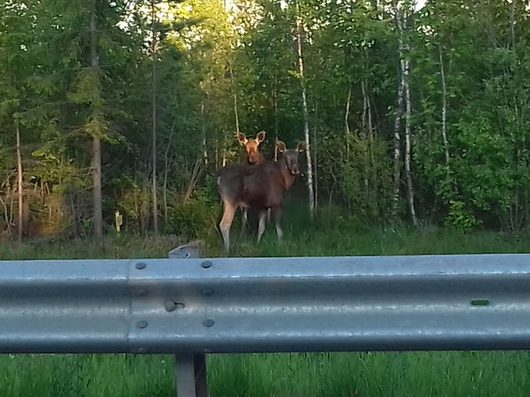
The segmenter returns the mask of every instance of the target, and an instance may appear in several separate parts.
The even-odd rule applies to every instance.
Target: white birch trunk
[[[442,87],[442,136],[444,147],[446,165],[449,167],[450,160],[450,156],[448,140],[447,133],[447,89],[446,85],[444,65],[441,44],[439,46],[439,56],[440,68]]]
[[[401,169],[402,165],[401,160],[401,124],[403,113],[404,80],[404,76],[400,73],[400,79],[397,92],[397,104],[396,115],[394,123],[393,155],[393,190],[392,213],[392,219],[396,220],[399,205],[401,181]]]
[[[345,115],[344,119],[345,123],[345,131],[347,135],[351,135],[351,131],[349,125],[350,106],[352,90],[351,86],[350,84],[350,88],[349,88],[347,97]]]
[[[410,66],[408,58],[409,52],[409,45],[405,38],[404,32],[406,16],[402,15],[398,6],[395,5],[394,9],[396,14],[396,18],[398,30],[400,61],[401,72],[404,82],[405,104],[405,173],[407,189],[407,201],[412,222],[416,227],[418,224],[415,208],[414,199],[414,192],[411,167],[412,144],[411,129],[411,114],[410,81]]]
[[[308,198],[310,214],[313,217],[315,204],[314,203],[314,187],[312,167],[312,162],[310,140],[310,136],[308,116],[308,110],[304,71],[302,41],[304,30],[300,14],[299,5],[297,1],[297,47],[299,73],[301,88],[302,101],[304,124],[304,134],[306,146],[307,172]]]

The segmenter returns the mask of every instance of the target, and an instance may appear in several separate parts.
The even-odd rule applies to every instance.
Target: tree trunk
[[[404,76],[400,73],[400,79],[397,92],[397,104],[396,115],[394,123],[393,156],[393,189],[392,212],[392,217],[393,221],[396,221],[399,204],[400,195],[401,177],[401,124],[403,113],[404,80]]]
[[[208,156],[207,143],[207,135],[206,137],[207,132],[205,114],[205,107],[204,100],[202,100],[201,103],[201,111],[202,133],[202,140],[203,162],[206,168],[207,167],[209,162]]]
[[[102,177],[101,154],[101,144],[100,137],[95,134],[92,138],[92,157],[91,164],[93,184],[93,215],[94,237],[96,241],[101,241],[103,234],[102,203]],[[99,74],[98,44],[97,21],[97,10],[98,0],[93,0],[93,5],[90,20],[91,54],[91,67],[93,68],[94,72]],[[99,113],[102,109],[91,109],[95,113]]]
[[[447,133],[447,90],[445,76],[443,57],[441,43],[439,46],[439,56],[440,68],[442,87],[442,135],[444,147],[446,166],[449,167],[450,158],[449,146],[448,142]],[[448,173],[450,169],[448,168]]]
[[[411,155],[412,151],[411,138],[411,100],[410,96],[409,73],[410,68],[408,59],[404,61],[405,84],[405,100],[406,104],[405,123],[405,138],[406,142],[405,165],[405,170],[407,182],[407,195],[410,213],[413,224],[416,226],[418,225],[415,208],[414,199],[414,192],[411,167]]]
[[[411,163],[412,140],[411,139],[411,114],[410,81],[410,66],[408,58],[409,52],[409,44],[405,41],[404,32],[406,16],[400,14],[399,6],[394,5],[395,15],[398,29],[399,47],[401,72],[404,83],[405,103],[405,174],[407,185],[407,201],[412,222],[416,227],[418,224],[415,210],[414,197],[414,191],[412,178]]]
[[[319,196],[318,172],[318,163],[317,132],[319,120],[318,117],[318,101],[315,105],[315,120],[313,132],[314,164],[315,164],[314,171],[314,200],[315,208],[318,208]]]
[[[152,11],[151,20],[152,46],[151,50],[152,54],[152,196],[153,228],[154,235],[158,236],[158,214],[157,191],[157,108],[156,104],[157,94],[156,65],[156,41],[157,39],[155,27],[156,17],[156,9],[154,0],[151,0],[151,13]]]
[[[377,186],[377,179],[376,164],[374,150],[374,132],[373,117],[371,103],[369,84],[368,80],[363,80],[363,95],[366,99],[367,115],[368,148],[369,160],[369,177],[371,177],[371,185],[368,191],[369,196],[368,197],[372,211],[374,216],[377,216],[377,195],[378,191]]]
[[[18,195],[18,228],[17,232],[19,241],[22,241],[23,229],[23,219],[24,215],[23,206],[23,170],[22,166],[21,145],[20,133],[19,122],[18,118],[15,118],[16,136],[17,167],[17,173]]]
[[[231,82],[233,94],[233,99],[234,113],[235,121],[236,133],[240,132],[239,124],[238,109],[238,101],[236,87],[234,79],[233,71],[233,67],[230,63],[229,68]]]
[[[168,210],[167,189],[168,175],[169,165],[167,159],[164,172],[163,183],[162,191],[163,197],[164,221],[164,223],[167,227],[168,221]]]
[[[368,91],[368,82],[365,80],[363,80],[361,85],[362,87],[362,92],[364,101],[366,121],[366,125],[365,126],[367,131],[367,135],[370,143],[372,143],[374,139],[374,131],[372,117],[372,113],[371,102],[370,97]]]
[[[222,141],[221,139],[222,147],[221,146],[222,153],[221,162],[221,166],[224,167],[227,165],[227,152],[226,137],[224,133],[223,132]]]
[[[279,123],[278,114],[278,96],[277,89],[278,91],[277,82],[277,76],[274,76],[273,90],[272,97],[273,101],[274,123],[275,138],[274,147],[274,161],[276,162],[278,158],[278,152],[276,143],[278,140]]]
[[[10,237],[12,237],[11,224],[9,213],[9,211],[6,200],[8,196],[7,191],[6,194],[6,199],[5,201],[0,195],[0,205],[1,203],[4,211],[4,217],[6,224],[7,232]]]
[[[349,89],[347,97],[345,115],[344,119],[345,123],[345,131],[347,135],[351,135],[351,131],[349,125],[350,106],[352,90],[351,84]]]
[[[309,201],[309,208],[311,217],[313,217],[315,204],[314,203],[314,189],[313,180],[312,163],[310,141],[310,137],[308,115],[308,110],[306,90],[304,74],[304,67],[303,56],[302,41],[304,30],[300,14],[299,4],[296,2],[297,10],[297,17],[296,21],[297,25],[297,49],[299,73],[301,89],[304,124],[304,132],[306,147],[305,154],[306,152],[307,166],[307,181]]]
[[[162,190],[163,198],[164,220],[165,225],[169,224],[168,223],[168,210],[167,189],[168,175],[170,166],[172,162],[171,162],[169,153],[171,148],[172,138],[174,133],[176,121],[174,119],[170,132],[165,152],[164,160],[164,169],[163,186]]]
[[[515,51],[515,11],[516,1],[518,0],[513,0],[511,1],[510,18],[510,24],[511,42],[511,46],[514,51]]]
[[[188,202],[191,198],[194,190],[200,178],[202,171],[201,163],[200,158],[195,162],[191,175],[186,192],[184,196],[183,201],[184,203]]]
[[[370,136],[368,119],[370,119],[369,112],[368,98],[366,92],[365,84],[365,80],[362,80],[361,87],[363,98],[362,126],[362,135],[365,139]],[[364,175],[365,199],[368,203],[369,197],[369,147],[365,143],[364,150]]]

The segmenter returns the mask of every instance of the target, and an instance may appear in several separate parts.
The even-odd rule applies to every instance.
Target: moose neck
[[[284,185],[285,190],[288,190],[293,184],[295,180],[296,176],[292,174],[288,167],[286,162],[284,158],[279,161],[279,164],[281,171],[283,179]]]

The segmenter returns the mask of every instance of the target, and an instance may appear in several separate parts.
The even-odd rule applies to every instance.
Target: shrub
[[[167,227],[167,232],[175,234],[187,239],[192,239],[204,237],[216,227],[217,220],[220,209],[219,201],[211,198],[213,197],[204,190],[199,190],[191,199],[186,202],[181,202],[177,203],[172,207]]]

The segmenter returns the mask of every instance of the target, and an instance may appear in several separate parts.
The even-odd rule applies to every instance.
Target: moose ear
[[[276,143],[277,152],[282,153],[286,151],[286,146],[284,142],[278,140]]]
[[[256,136],[256,140],[258,143],[262,143],[265,139],[266,135],[266,132],[264,131],[259,131]]]
[[[247,137],[243,134],[238,132],[237,134],[237,138],[240,143],[240,144],[245,145],[248,141]]]
[[[306,143],[303,141],[302,141],[298,143],[297,147],[297,151],[300,152],[304,152],[306,149]]]

